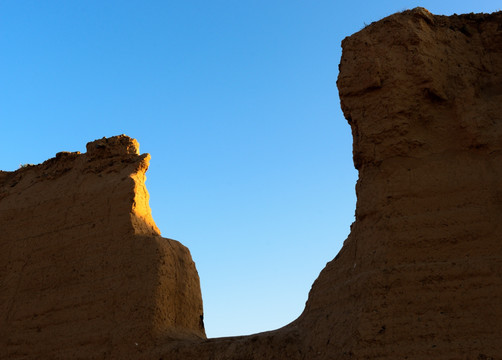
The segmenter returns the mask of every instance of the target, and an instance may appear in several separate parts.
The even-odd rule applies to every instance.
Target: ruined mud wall
[[[329,341],[328,351],[342,358],[397,359],[411,358],[468,359],[502,358],[502,308],[502,228],[502,13],[488,15],[434,16],[424,9],[416,9],[381,20],[344,40],[338,81],[342,110],[352,129],[354,162],[358,171],[356,220],[340,254],[328,265],[314,285],[304,316],[307,325],[313,311],[329,313],[334,321],[314,330],[316,344],[320,346]],[[333,312],[326,311],[331,303]]]
[[[195,338],[206,336],[201,326],[202,304],[198,276],[188,250],[176,241],[162,238],[151,217],[144,180],[149,161],[149,154],[139,155],[138,142],[125,136],[120,136],[88,143],[86,154],[62,153],[40,165],[24,167],[15,172],[0,172],[0,359],[21,359],[122,358],[139,354],[157,342],[176,337]]]
[[[424,9],[418,8],[391,16],[369,26],[344,40],[338,85],[342,109],[352,129],[354,162],[358,171],[356,219],[340,253],[327,265],[313,285],[304,312],[298,320],[280,330],[248,337],[209,340],[197,345],[172,345],[172,349],[163,351],[171,358],[195,359],[199,356],[220,359],[502,359],[502,124],[502,13],[454,16],[434,16]]]
[[[198,324],[201,308],[198,278],[187,250],[177,243],[160,238],[149,213],[142,180],[148,159],[128,150],[122,155],[103,153],[109,141],[91,143],[86,155],[62,154],[37,167],[24,169],[14,173],[0,173],[0,195],[1,253],[0,353],[14,359],[38,352],[38,358],[71,358],[66,355],[81,351],[82,358],[203,359],[502,359],[502,230],[502,13],[442,17],[419,8],[387,17],[344,40],[338,83],[342,108],[352,129],[354,162],[358,171],[356,219],[340,253],[327,265],[313,285],[303,314],[291,324],[279,330],[243,337],[204,340]]]

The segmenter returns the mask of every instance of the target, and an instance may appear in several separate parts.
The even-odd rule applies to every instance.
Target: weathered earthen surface
[[[150,158],[148,154],[140,155],[138,143],[125,135],[88,143],[86,154],[62,153],[40,165],[22,168],[15,172],[0,172],[0,359],[134,358],[156,343],[172,338],[195,338],[206,337],[201,324],[202,304],[198,275],[188,250],[176,241],[162,238],[158,229],[152,220],[144,180]]]
[[[358,171],[356,220],[340,254],[324,270],[314,285],[302,321],[308,326],[311,318],[316,323],[312,346],[318,348],[329,342],[325,351],[338,358],[379,359],[461,358],[470,359],[502,358],[502,308],[502,248],[501,235],[502,211],[502,13],[488,15],[434,16],[424,9],[415,9],[385,19],[344,40],[338,83],[343,111],[351,126],[354,139],[354,162]],[[330,321],[314,316],[316,312],[330,316]]]
[[[344,40],[338,83],[343,111],[351,126],[354,138],[354,162],[358,171],[356,219],[340,253],[327,265],[313,285],[304,313],[290,325],[275,331],[242,337],[204,339],[198,323],[201,307],[198,279],[187,250],[177,243],[160,238],[149,213],[143,178],[147,160],[137,155],[133,144],[122,155],[103,150],[102,142],[92,143],[87,155],[63,154],[37,167],[0,174],[0,223],[6,227],[1,239],[1,352],[14,359],[37,353],[39,358],[64,358],[81,350],[82,359],[104,355],[108,358],[175,359],[479,359],[502,359],[502,181],[502,13],[442,17],[419,8],[387,17]],[[72,188],[70,199],[60,190]]]
[[[304,313],[298,320],[278,331],[248,337],[207,340],[198,346],[172,345],[172,350],[163,352],[171,358],[195,359],[199,356],[219,359],[502,359],[502,181],[502,13],[454,16],[434,16],[424,9],[416,9],[393,15],[369,26],[344,41],[338,83],[343,111],[352,128],[354,140],[354,162],[358,171],[356,219],[340,253],[327,265],[313,285]]]

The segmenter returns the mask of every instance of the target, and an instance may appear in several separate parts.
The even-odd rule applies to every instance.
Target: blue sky
[[[0,0],[0,153],[0,170],[15,170],[23,163],[39,163],[62,151],[85,151],[85,143],[106,136],[126,134],[139,140],[142,151],[153,155],[147,182],[153,216],[164,237],[177,239],[190,248],[201,278],[207,335],[211,337],[246,334],[279,328],[295,319],[302,312],[310,287],[322,268],[338,253],[354,218],[356,172],[352,165],[350,129],[340,111],[336,84],[341,40],[372,22],[398,11],[421,5],[436,14],[497,11],[502,7],[498,1],[371,1],[227,0],[197,1],[49,1]]]

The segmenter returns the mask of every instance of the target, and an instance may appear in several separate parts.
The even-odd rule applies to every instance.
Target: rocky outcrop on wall
[[[202,304],[198,275],[188,250],[177,241],[162,238],[151,216],[144,176],[150,160],[149,154],[139,155],[138,142],[126,136],[98,140],[87,144],[87,153],[61,153],[39,165],[23,167],[14,172],[0,172],[0,359],[134,358],[157,343],[176,338],[205,338],[201,321]]]
[[[356,219],[340,253],[327,265],[313,285],[303,315],[282,329],[244,337],[205,339],[200,323],[202,311],[197,273],[187,250],[175,241],[161,238],[150,214],[144,179],[149,157],[137,154],[137,142],[124,136],[90,143],[86,154],[62,153],[38,166],[24,168],[12,173],[0,173],[0,307],[0,358],[39,358],[230,359],[502,359],[502,228],[502,13],[437,17],[420,8],[387,17],[344,40],[338,84],[343,112],[352,129],[354,162],[358,171]]]

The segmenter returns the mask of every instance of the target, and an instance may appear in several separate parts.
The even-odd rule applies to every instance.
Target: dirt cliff
[[[502,100],[502,13],[454,16],[434,16],[424,9],[418,8],[381,20],[344,40],[338,84],[343,112],[352,129],[354,162],[358,171],[356,220],[341,252],[323,271],[313,287],[302,321],[307,326],[313,320],[313,344],[318,348],[329,342],[325,348],[332,358],[385,359],[456,358],[469,359],[502,358],[502,306],[502,244],[500,240],[502,217]],[[314,313],[330,315],[329,322]]]
[[[190,338],[206,337],[201,324],[202,304],[198,275],[188,250],[176,241],[162,238],[151,216],[144,176],[150,160],[149,154],[139,155],[138,142],[126,136],[98,140],[87,144],[87,153],[58,153],[56,157],[36,166],[26,166],[14,172],[0,172],[0,359],[22,359],[123,358],[127,355],[133,357],[158,342],[177,337]]]
[[[358,170],[356,219],[340,253],[327,265],[313,285],[303,314],[291,324],[279,330],[247,337],[205,340],[197,345],[172,344],[161,353],[172,359],[324,359],[502,359],[502,181],[502,17],[502,13],[453,16],[434,16],[424,9],[417,8],[390,16],[365,28],[344,40],[338,85],[343,112],[352,129],[354,164]]]
[[[202,309],[197,275],[187,250],[177,243],[160,237],[150,215],[143,179],[148,157],[137,155],[137,144],[126,136],[90,143],[86,154],[62,154],[38,166],[0,174],[0,223],[2,227],[0,247],[1,358],[90,358],[203,359],[502,359],[502,243],[500,239],[502,214],[502,13],[443,17],[419,8],[390,16],[345,39],[338,81],[342,109],[352,129],[354,162],[358,171],[356,219],[340,253],[327,265],[313,285],[304,312],[297,320],[282,329],[250,336],[205,340],[199,322]]]

